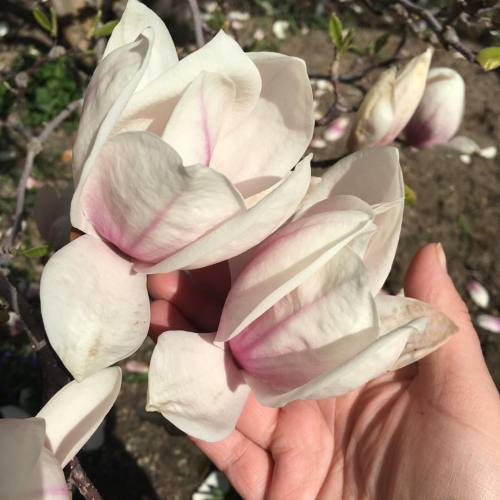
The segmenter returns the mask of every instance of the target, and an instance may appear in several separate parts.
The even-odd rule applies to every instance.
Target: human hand
[[[317,401],[296,401],[280,409],[262,407],[251,395],[234,432],[223,441],[211,443],[193,440],[228,477],[240,494],[247,499],[331,499],[342,498],[417,499],[500,499],[500,403],[497,391],[484,363],[477,335],[470,321],[466,309],[445,269],[444,256],[439,245],[431,244],[424,247],[414,258],[406,277],[405,294],[434,305],[454,321],[460,329],[448,343],[416,364],[387,374],[344,396]],[[221,265],[215,269],[196,272],[192,276],[202,287],[212,281],[218,289],[211,293],[204,291],[191,279],[180,273],[150,277],[149,288],[154,300],[152,307],[152,336],[168,329],[214,330],[228,284]]]

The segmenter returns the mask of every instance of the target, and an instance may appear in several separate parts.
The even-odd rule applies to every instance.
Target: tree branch
[[[33,170],[35,157],[41,152],[43,144],[47,141],[51,134],[82,104],[82,98],[72,102],[53,119],[45,125],[42,131],[37,137],[33,138],[28,142],[27,151],[22,174],[17,188],[16,201],[16,207],[13,222],[10,233],[7,237],[6,243],[8,247],[13,247],[16,236],[20,228],[21,221],[24,207],[27,181]]]
[[[197,0],[188,0],[189,6],[192,14],[194,25],[196,43],[199,49],[205,44],[202,24],[201,16]]]
[[[101,495],[88,477],[79,460],[75,457],[69,462],[67,467],[70,471],[68,481],[69,486],[76,486],[81,495],[87,500],[102,500]]]

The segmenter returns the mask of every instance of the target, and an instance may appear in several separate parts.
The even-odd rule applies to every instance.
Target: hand
[[[245,499],[359,499],[500,499],[500,403],[497,391],[484,363],[477,335],[471,323],[466,309],[445,269],[441,245],[429,244],[415,256],[406,277],[405,289],[406,295],[429,303],[443,311],[459,326],[459,331],[447,344],[415,365],[382,376],[356,391],[340,397],[317,401],[297,401],[281,409],[264,408],[251,395],[236,429],[227,439],[216,443],[193,440],[227,476],[234,486]],[[217,280],[220,295],[204,294],[186,276],[178,273],[150,278],[150,292],[157,300],[152,305],[152,330],[158,333],[167,329],[215,329],[227,280]],[[206,270],[199,281],[206,282]]]

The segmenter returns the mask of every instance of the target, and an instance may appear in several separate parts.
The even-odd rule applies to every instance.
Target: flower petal
[[[91,234],[95,232],[82,213],[80,202],[82,191],[82,185],[93,167],[97,156],[102,146],[109,136],[119,117],[143,76],[149,64],[153,36],[151,31],[148,27],[137,41],[123,46],[110,53],[98,66],[87,88],[84,100],[84,104],[76,139],[73,150],[73,175],[76,188],[71,207],[71,221],[73,226],[84,232]]]
[[[28,419],[0,419],[0,498],[5,499],[16,498],[19,487],[25,480],[31,476],[38,462],[41,455],[45,437],[45,423],[43,419],[35,418]]]
[[[232,81],[216,73],[201,72],[186,89],[175,108],[168,122],[162,138],[177,151],[186,165],[196,164],[209,165],[224,120],[234,103],[235,95],[235,87]]]
[[[113,51],[118,49],[125,45],[135,41],[143,32],[148,27],[152,28],[154,36],[150,61],[142,78],[136,89],[138,91],[178,62],[176,49],[168,30],[162,20],[150,9],[147,6],[136,0],[128,0],[127,4],[119,23],[113,30],[106,47],[103,58]]]
[[[281,407],[291,401],[298,400],[322,399],[345,394],[361,386],[384,373],[393,369],[407,342],[410,335],[419,332],[424,328],[425,320],[419,319],[411,322],[390,333],[381,337],[340,366],[314,379],[300,387],[284,393],[277,391],[251,375],[245,375],[245,379],[255,393],[258,400],[263,405],[273,407]],[[336,353],[336,346],[334,342],[322,350],[318,355],[318,359],[327,360]]]
[[[457,326],[442,313],[431,306],[417,300],[403,297],[380,294],[376,298],[377,308],[379,312],[381,336],[386,335],[405,324],[417,319],[425,319],[420,332],[416,330],[409,336],[405,347],[395,365],[395,369],[400,368],[418,360],[440,347],[457,331]]]
[[[171,147],[159,138],[148,132],[127,132],[111,138],[103,147],[99,157],[100,169],[92,175],[86,185],[82,203],[85,212],[100,236],[111,242],[123,252],[136,260],[150,264],[155,264],[187,246],[237,213],[246,211],[242,197],[224,176],[213,170],[199,165],[183,167],[181,159]]]
[[[224,126],[215,147],[210,166],[228,176],[233,183],[245,182],[257,177],[268,176],[282,177],[291,170],[307,149],[313,134],[314,124],[312,91],[304,60],[279,54],[262,52],[247,54],[259,70],[262,80],[262,93],[254,109],[237,127]]]
[[[63,387],[52,397],[37,415],[38,418],[43,418],[46,423],[47,446],[53,453],[61,467],[65,467],[68,462],[74,457],[95,431],[111,408],[118,396],[121,384],[121,370],[117,366],[99,371],[81,382],[73,381]]]
[[[249,392],[248,387],[244,384],[241,372],[233,362],[229,352],[213,344],[214,334],[198,334],[182,331],[170,331],[162,334],[159,338],[151,359],[149,377],[147,411],[158,411],[180,429],[192,436],[208,441],[215,441],[223,439],[234,429]]]
[[[386,147],[384,148],[374,148],[354,153],[341,160],[332,168],[324,174],[320,183],[306,198],[298,215],[306,211],[314,204],[331,196],[348,195],[358,197],[372,206],[376,215],[374,221],[377,226],[377,230],[371,239],[364,255],[364,261],[370,273],[372,292],[376,295],[382,287],[392,266],[400,234],[404,205],[404,186],[397,148]]]
[[[469,294],[474,303],[478,306],[482,308],[488,308],[490,300],[488,291],[482,284],[475,280],[470,280],[466,287]]]
[[[235,336],[279,300],[320,269],[338,252],[362,233],[373,231],[370,213],[352,210],[335,210],[332,200],[325,200],[323,210],[288,224],[274,234],[257,248],[255,255],[238,276],[229,293],[222,314],[217,335],[218,342],[226,341]]]
[[[154,132],[161,136],[180,96],[191,82],[203,71],[217,74],[232,81],[236,92],[235,103],[228,118],[227,128],[231,128],[242,121],[256,105],[261,90],[262,82],[257,68],[234,39],[220,31],[216,36],[200,49],[187,56],[146,87],[132,96],[119,125],[124,130],[132,130],[138,120],[141,124],[141,128]]]
[[[230,341],[231,350],[239,366],[248,374],[271,386],[274,390],[286,392],[304,384],[325,372],[340,366],[377,339],[378,333],[378,318],[374,300],[369,289],[366,270],[360,258],[350,248],[343,248],[314,274],[285,296]],[[322,356],[324,347],[335,343],[335,350],[329,349],[327,358]],[[309,241],[308,235],[304,235],[304,240]]]
[[[138,269],[148,273],[157,273],[168,272],[178,269],[190,269],[204,267],[236,256],[256,245],[272,233],[288,219],[292,216],[308,188],[310,179],[310,155],[298,164],[294,171],[289,174],[275,189],[248,210],[240,212],[213,230],[158,264],[152,266],[136,265]]]
[[[49,341],[66,367],[76,379],[80,380],[132,354],[142,343],[146,337],[149,325],[150,308],[146,285],[146,276],[131,271],[131,264],[117,254],[98,238],[88,235],[83,235],[56,252],[46,265],[42,275],[40,292],[42,316]]]

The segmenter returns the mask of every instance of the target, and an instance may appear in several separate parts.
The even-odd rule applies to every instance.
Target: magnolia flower
[[[162,333],[153,353],[150,368],[147,409],[159,411],[176,425],[190,434],[206,440],[220,440],[233,429],[240,414],[250,387],[263,405],[279,408],[292,400],[324,398],[343,394],[386,372],[409,364],[437,348],[454,332],[455,327],[446,317],[426,304],[409,298],[389,296],[379,293],[391,267],[400,232],[404,200],[404,189],[397,151],[393,147],[357,153],[346,158],[325,174],[304,201],[294,219],[254,249],[233,283],[225,304],[217,334],[198,334],[180,331]]]
[[[244,53],[233,39],[221,32],[202,48],[179,62],[171,36],[159,18],[139,1],[129,0],[121,21],[114,30],[85,95],[83,110],[73,153],[73,167],[76,190],[71,205],[71,224],[85,234],[56,253],[44,270],[41,289],[42,313],[49,340],[68,370],[78,379],[133,353],[145,339],[149,322],[149,307],[144,276],[135,272],[151,273],[202,267],[233,257],[262,241],[292,216],[308,188],[310,176],[309,157],[297,163],[308,146],[313,132],[312,93],[303,60],[275,53]]]
[[[390,68],[383,72],[365,96],[358,111],[350,140],[352,149],[358,149],[375,145],[383,145],[390,144],[404,128],[414,113],[424,93],[427,76],[432,56],[432,50],[430,47],[422,54],[409,61],[398,76],[395,66]]]
[[[80,383],[72,381],[56,393],[34,418],[22,419],[0,419],[0,498],[14,500],[37,499],[41,500],[56,499],[69,499],[69,494],[64,475],[62,470],[78,452],[96,430],[114,403],[119,393],[121,382],[121,372],[118,367],[105,369]]]
[[[475,304],[482,308],[487,308],[490,300],[488,291],[482,284],[475,280],[470,280],[467,285],[466,288],[471,298]]]
[[[425,91],[419,105],[405,130],[405,137],[409,144],[418,147],[425,147],[445,143],[455,135],[462,121],[465,101],[465,84],[461,76],[452,68],[431,68],[428,74]]]
[[[483,329],[493,333],[500,333],[500,317],[498,317],[486,314],[479,314],[476,318],[476,323]]]

